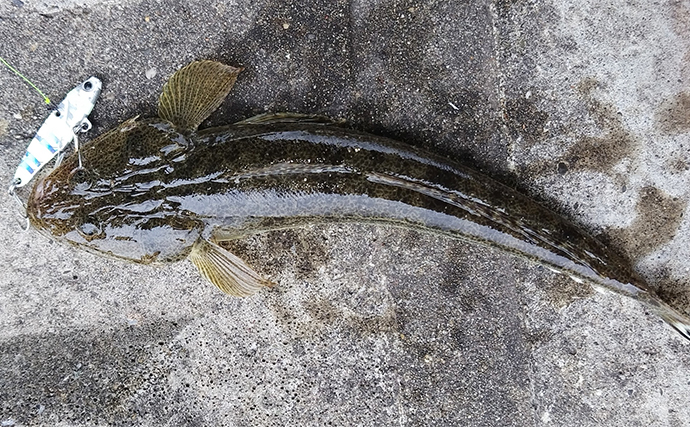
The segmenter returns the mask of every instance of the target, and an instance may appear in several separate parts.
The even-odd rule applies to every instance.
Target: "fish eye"
[[[80,183],[85,181],[88,175],[86,169],[82,167],[78,167],[72,171],[69,177],[70,181],[77,183]]]
[[[73,169],[70,173],[68,177],[67,182],[70,188],[79,188],[82,190],[86,190],[90,188],[93,184],[94,175],[90,170],[82,167],[78,167]]]
[[[78,232],[85,238],[89,240],[101,234],[102,230],[99,222],[95,218],[89,217],[86,221],[77,227]]]
[[[80,226],[80,231],[84,234],[88,236],[92,236],[98,233],[99,232],[99,228],[94,224],[90,223],[85,223]]]
[[[89,91],[93,88],[93,84],[89,81],[88,80],[84,82],[83,85],[84,90]]]

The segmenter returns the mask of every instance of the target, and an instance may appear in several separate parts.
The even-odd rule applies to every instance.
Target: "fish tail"
[[[687,316],[679,312],[664,303],[663,305],[654,308],[657,314],[666,322],[687,339],[690,340],[690,317]]]

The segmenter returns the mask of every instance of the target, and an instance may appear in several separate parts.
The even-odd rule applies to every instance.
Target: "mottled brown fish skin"
[[[29,217],[34,225],[75,243],[138,262],[175,261],[185,257],[193,241],[218,227],[240,235],[275,227],[293,226],[315,221],[352,220],[389,223],[423,229],[495,245],[634,297],[649,291],[621,257],[558,215],[517,192],[473,170],[391,140],[330,125],[307,123],[278,123],[238,125],[206,130],[189,136],[176,132],[171,125],[157,119],[126,122],[82,149],[83,169],[78,169],[75,157],[71,158],[36,187],[29,203]],[[527,251],[506,240],[522,242]],[[469,233],[466,226],[479,227],[478,232]],[[262,206],[243,203],[252,198]]]

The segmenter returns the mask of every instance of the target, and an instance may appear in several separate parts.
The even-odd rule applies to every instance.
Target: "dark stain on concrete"
[[[679,158],[674,159],[667,162],[667,169],[673,173],[678,174],[683,173],[690,170],[690,164],[687,158]]]
[[[601,171],[606,171],[626,157],[630,156],[638,144],[632,135],[625,127],[621,119],[621,113],[617,111],[614,105],[599,101],[592,92],[600,85],[595,79],[585,79],[578,86],[578,90],[585,101],[587,108],[595,122],[605,133],[600,137],[585,137],[569,151],[572,156],[579,156],[581,167]]]
[[[625,127],[618,113],[613,105],[607,104],[596,99],[592,93],[599,84],[595,79],[587,78],[578,84],[577,89],[584,100],[591,117],[603,133],[599,136],[583,136],[571,146],[563,155],[556,159],[548,161],[539,161],[527,166],[525,172],[530,175],[541,175],[556,172],[561,175],[565,175],[569,172],[573,172],[586,170],[609,173],[612,167],[625,158],[632,156],[638,143],[633,136]]]
[[[599,84],[596,80],[591,78],[582,80],[578,86],[578,90],[585,101],[592,118],[604,134],[597,137],[584,137],[569,149],[563,159],[568,161],[570,171],[581,170],[592,170],[602,172],[607,172],[616,164],[624,158],[631,156],[637,143],[631,134],[624,126],[618,113],[613,105],[604,103],[595,98],[592,92]]]
[[[520,294],[526,294],[530,291],[522,285],[522,278],[529,277],[529,283],[538,290],[540,300],[546,303],[555,310],[559,310],[570,305],[577,300],[587,298],[594,294],[594,288],[589,284],[576,282],[567,275],[550,269],[542,265],[524,262],[521,258],[515,257],[512,267],[514,271],[514,276],[518,277],[517,284]],[[522,330],[527,334],[526,339],[532,346],[549,341],[551,329],[532,329],[533,325]]]
[[[414,286],[405,282],[390,289],[394,300],[398,302],[397,313],[406,363],[414,374],[401,377],[403,397],[419,403],[420,407],[437,412],[433,402],[449,401],[448,413],[457,412],[454,416],[434,418],[437,425],[455,425],[459,416],[464,419],[488,411],[482,403],[499,396],[504,405],[499,411],[491,410],[496,419],[500,418],[510,424],[520,409],[514,398],[528,391],[522,382],[518,386],[503,374],[510,372],[524,372],[526,347],[515,314],[515,300],[504,295],[506,281],[501,272],[487,275],[483,259],[484,251],[459,243],[449,250],[456,262],[462,262],[455,271],[451,268],[443,272],[439,286]],[[497,372],[504,387],[492,387],[482,379],[485,372]],[[420,411],[413,418],[415,425],[435,424]],[[464,297],[488,294],[469,310]],[[443,373],[452,366],[460,369],[451,382],[443,378]],[[480,343],[484,340],[496,338],[501,344],[491,349]],[[473,274],[474,269],[484,269],[484,274]],[[500,321],[485,321],[499,315]],[[470,372],[481,375],[472,379]],[[515,394],[505,393],[510,388]],[[424,319],[422,328],[420,319]]]
[[[113,331],[81,330],[58,334],[25,335],[0,343],[0,408],[3,420],[11,419],[21,425],[47,425],[56,420],[68,423],[121,426],[131,425],[132,419],[144,419],[148,415],[160,421],[176,416],[177,411],[167,405],[172,404],[169,395],[175,391],[170,390],[166,382],[171,368],[160,360],[171,358],[169,343],[187,321],[160,321],[147,325],[128,327]],[[199,415],[187,412],[188,425],[201,425]]]
[[[687,278],[680,279],[674,278],[668,268],[662,268],[654,273],[652,277],[648,278],[650,282],[654,284],[657,293],[660,298],[671,306],[690,316],[690,285]]]
[[[662,103],[657,112],[655,119],[660,130],[667,134],[678,134],[690,131],[690,92],[681,92]]]
[[[471,313],[480,310],[485,309],[487,305],[487,297],[481,288],[474,286],[469,286],[475,277],[481,276],[481,272],[476,269],[484,267],[471,259],[472,254],[467,254],[468,249],[459,245],[453,245],[449,250],[448,256],[453,262],[440,264],[442,279],[438,285],[442,294],[457,301],[459,305],[465,313]]]
[[[371,336],[385,335],[395,333],[399,328],[396,318],[396,312],[392,309],[377,316],[371,316],[358,313],[351,303],[344,303],[330,300],[315,293],[302,307],[308,316],[306,319],[298,315],[297,310],[285,305],[285,300],[269,300],[267,304],[276,317],[276,325],[289,334],[292,340],[307,340],[311,342],[317,342],[333,334],[353,340],[361,340]],[[350,310],[342,308],[350,306]]]
[[[595,292],[591,285],[584,283],[579,283],[573,280],[567,275],[553,272],[542,266],[537,267],[542,273],[538,275],[538,283],[535,285],[545,293],[545,298],[551,305],[557,309],[561,309],[568,306],[577,300],[591,296]]]
[[[668,2],[666,7],[670,7],[672,11],[671,14],[674,32],[683,39],[687,40],[690,35],[690,7],[686,2],[678,0]],[[688,74],[680,74],[684,76]]]
[[[675,235],[682,220],[683,214],[687,206],[688,201],[670,196],[656,187],[649,186],[641,189],[639,201],[636,206],[636,216],[631,226],[612,236],[615,244],[624,249],[630,259],[638,259],[670,241]]]
[[[311,317],[313,321],[330,329],[335,326],[336,322],[343,319],[342,311],[335,307],[332,301],[322,298],[311,300],[305,304],[305,310]]]
[[[321,329],[325,331],[330,331],[340,323],[342,328],[344,326],[355,339],[363,339],[369,336],[373,336],[392,333],[398,330],[395,313],[393,310],[388,311],[379,316],[365,316],[358,313],[344,310],[338,307],[337,301],[332,301],[323,298],[316,299],[305,304],[305,309],[312,318],[311,320],[314,330]]]
[[[490,152],[495,155],[495,162],[484,165],[493,168],[506,158],[506,147],[500,144],[493,144],[497,130],[497,100],[493,74],[492,46],[485,42],[491,38],[491,19],[489,11],[464,5],[439,2],[424,4],[404,1],[400,2],[383,2],[362,13],[363,18],[355,22],[356,30],[354,64],[358,71],[347,118],[362,130],[425,146],[437,152],[451,154],[455,157],[464,156],[469,152],[473,154]],[[450,49],[462,49],[463,57],[454,58],[443,54]],[[455,22],[468,19],[472,27],[458,27]],[[388,22],[386,26],[373,24],[377,22]]]
[[[261,273],[269,276],[275,276],[287,270],[294,270],[296,278],[306,280],[314,280],[319,267],[327,263],[330,258],[327,248],[326,234],[319,232],[306,232],[302,229],[288,229],[286,230],[274,231],[258,234],[249,238],[232,241],[222,242],[221,246],[242,258]]]
[[[220,107],[207,121],[208,125],[224,125],[268,111],[272,112],[291,111],[305,113],[323,114],[335,118],[340,118],[350,98],[350,92],[342,89],[352,87],[355,68],[353,62],[354,51],[350,3],[342,0],[332,1],[328,7],[315,7],[312,1],[291,1],[264,1],[253,20],[250,30],[245,34],[238,35],[232,31],[220,36],[223,41],[212,57],[226,63],[245,67],[231,93]]]
[[[601,172],[607,172],[624,158],[629,157],[632,152],[632,148],[633,140],[628,132],[615,129],[610,131],[605,135],[601,137],[584,137],[568,150],[568,152],[562,158],[568,165],[568,169],[572,171],[589,170]]]
[[[544,126],[547,121],[549,116],[546,112],[542,111],[537,108],[533,99],[527,99],[522,97],[511,99],[506,100],[505,111],[505,117],[506,123],[511,134],[511,136],[516,137],[520,136],[526,143],[530,145],[542,140],[544,137]]]
[[[494,0],[495,7],[498,14],[500,18],[506,18],[510,16],[510,12],[513,7],[518,4],[523,2],[523,0]]]

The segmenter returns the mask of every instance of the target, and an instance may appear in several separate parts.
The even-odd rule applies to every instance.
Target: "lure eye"
[[[85,81],[83,84],[83,89],[87,91],[90,91],[93,87],[92,83],[89,81]]]

